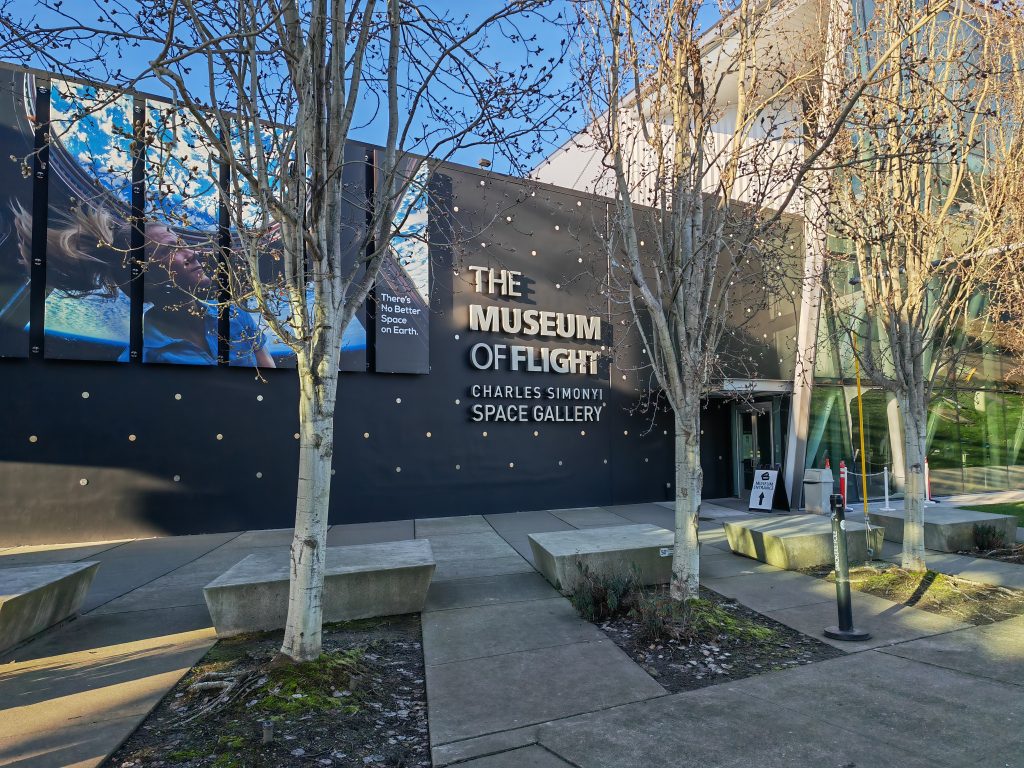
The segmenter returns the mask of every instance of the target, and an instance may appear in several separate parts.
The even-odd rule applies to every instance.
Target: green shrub
[[[1003,533],[998,530],[993,526],[976,524],[973,529],[974,540],[976,548],[980,550],[991,550],[1004,548],[1006,544]]]
[[[577,561],[578,576],[575,587],[569,596],[570,601],[581,617],[589,621],[603,621],[626,613],[629,609],[632,594],[639,590],[639,580],[634,572],[607,575],[592,572],[582,561]]]

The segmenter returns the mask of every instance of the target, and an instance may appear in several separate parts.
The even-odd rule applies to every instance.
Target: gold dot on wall
[[[35,443],[38,441],[38,437],[35,435],[30,435],[28,439],[30,443]]]

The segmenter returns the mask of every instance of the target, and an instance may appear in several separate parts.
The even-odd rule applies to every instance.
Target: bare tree
[[[699,581],[698,515],[703,484],[700,456],[701,410],[704,399],[731,377],[744,377],[743,354],[728,356],[745,321],[773,300],[774,276],[785,272],[786,213],[799,213],[802,187],[823,172],[827,151],[864,86],[879,74],[876,68],[859,75],[841,99],[833,97],[839,85],[831,79],[844,52],[841,29],[848,10],[843,2],[826,3],[822,9],[798,3],[762,3],[746,0],[722,5],[723,21],[703,35],[696,20],[702,4],[688,0],[594,0],[580,4],[581,20],[589,42],[583,65],[595,87],[589,138],[603,157],[616,207],[612,219],[610,293],[627,304],[651,361],[656,382],[674,416],[676,465],[675,540],[671,594],[676,600],[696,597]],[[814,114],[805,112],[806,95],[813,94]],[[919,18],[929,19],[935,11],[929,8]]]
[[[1020,141],[1019,135],[1009,139],[997,105],[1010,73],[1004,66],[1002,45],[994,27],[1004,11],[959,0],[912,32],[906,4],[888,0],[876,3],[874,15],[849,60],[855,71],[875,66],[881,53],[898,42],[900,54],[883,65],[880,78],[863,92],[836,153],[841,167],[834,180],[830,220],[841,245],[832,262],[832,305],[862,367],[873,383],[895,394],[901,410],[905,466],[905,509],[902,566],[913,571],[925,569],[924,536],[925,468],[929,405],[935,393],[956,377],[973,324],[969,303],[986,284],[1007,236],[1001,215],[1009,201],[1007,176],[1000,171],[1002,148]],[[859,292],[841,287],[850,275]]]
[[[469,146],[485,146],[505,156],[514,170],[542,145],[544,127],[569,114],[570,91],[549,99],[545,89],[564,50],[545,55],[522,27],[545,22],[548,0],[508,0],[486,14],[456,18],[414,0],[189,0],[131,5],[97,2],[88,11],[55,1],[44,4],[44,20],[14,17],[8,5],[0,14],[7,41],[3,55],[37,62],[60,73],[96,79],[121,89],[157,79],[231,182],[219,187],[237,242],[230,277],[236,289],[247,293],[267,324],[295,352],[299,381],[299,469],[287,623],[281,654],[298,661],[314,659],[321,651],[322,595],[340,351],[344,331],[369,294],[383,260],[404,228],[401,201],[425,196],[427,180],[440,161]],[[376,153],[372,202],[354,192],[346,171],[354,168],[361,183],[366,158],[345,153],[353,133],[366,121],[380,126],[381,147]],[[270,279],[260,267],[271,240],[280,267]],[[487,47],[498,37],[508,46],[504,66]],[[126,62],[139,59],[139,50],[147,63],[132,70]]]

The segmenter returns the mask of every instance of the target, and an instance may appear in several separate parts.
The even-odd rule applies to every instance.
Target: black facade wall
[[[468,265],[522,270],[527,290],[520,306],[591,315],[606,311],[597,287],[607,259],[599,237],[607,201],[464,169],[446,168],[453,242],[433,244],[429,375],[342,374],[338,398],[330,524],[666,500],[673,496],[671,419],[640,406],[650,372],[617,368],[604,358],[598,376],[473,370],[468,351],[477,342],[559,346],[558,340],[471,333],[467,327],[467,304],[491,300],[473,292]],[[0,391],[6,404],[0,451],[0,544],[9,545],[283,527],[292,525],[297,467],[297,391],[295,371],[23,359],[0,359]],[[606,407],[598,423],[473,423],[470,418],[472,384],[600,388]],[[611,324],[605,323],[604,347],[612,347]]]

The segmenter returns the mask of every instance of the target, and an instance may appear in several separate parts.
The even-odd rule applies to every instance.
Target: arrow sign
[[[767,511],[772,510],[772,501],[774,497],[778,474],[778,470],[756,470],[754,474],[753,485],[748,505],[748,509]]]

